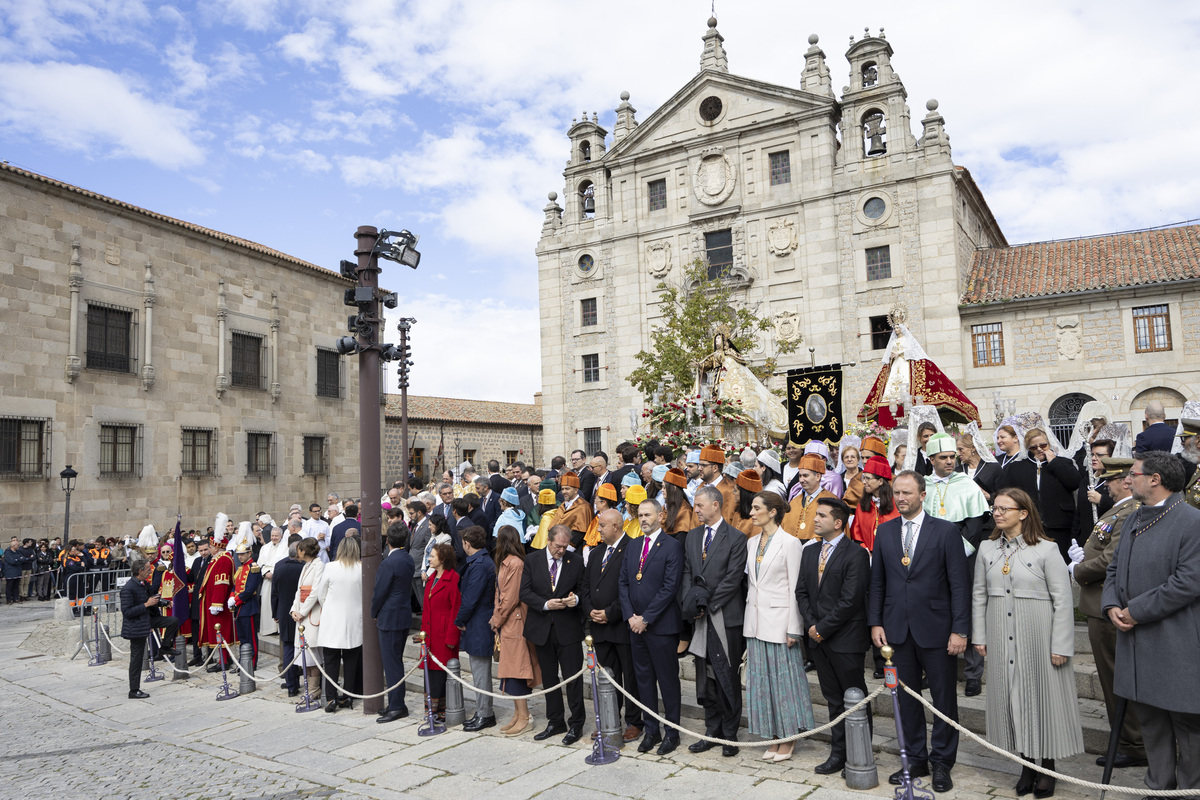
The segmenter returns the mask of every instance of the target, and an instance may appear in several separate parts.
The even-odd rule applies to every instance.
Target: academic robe
[[[814,530],[813,524],[818,503],[816,501],[823,497],[838,499],[833,493],[821,489],[810,502],[805,503],[805,495],[803,491],[790,501],[790,508],[779,525],[786,531],[799,540],[808,540],[817,536]]]
[[[581,533],[586,533],[593,516],[592,507],[581,497],[577,497],[573,504],[568,509],[565,503],[558,508],[554,525],[563,524],[571,530]]]

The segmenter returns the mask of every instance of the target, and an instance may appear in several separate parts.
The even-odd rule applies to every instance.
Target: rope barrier
[[[382,697],[391,691],[396,689],[407,681],[407,679],[417,671],[419,667],[416,665],[411,669],[396,683],[378,693],[367,695],[356,694],[345,689],[331,678],[325,671],[322,664],[315,658],[313,658],[314,665],[327,681],[339,690],[339,692],[353,698],[363,700],[378,697]],[[308,649],[307,644],[301,650],[301,652]]]
[[[701,740],[721,745],[740,746],[749,744],[767,746],[773,746],[784,744],[811,737],[829,730],[845,720],[850,714],[864,707],[887,688],[881,685],[860,701],[827,723],[811,730],[806,730],[785,738],[748,742],[727,740],[696,733],[662,717],[631,694],[602,666],[598,666],[604,673],[609,682],[629,700],[639,707],[644,713],[649,715],[664,725]]]
[[[110,637],[106,629],[104,624],[97,624],[96,626],[108,641],[112,649],[118,653],[124,655],[128,654],[128,650],[121,650]]]
[[[583,676],[588,671],[586,666],[573,675],[564,679],[554,686],[537,691],[533,691],[529,694],[518,696],[503,694],[498,694],[485,690],[479,689],[453,673],[433,655],[429,653],[429,658],[445,672],[445,674],[457,681],[470,691],[500,700],[527,699],[534,697],[543,696],[560,689],[569,683]]]
[[[1114,792],[1151,797],[1196,797],[1196,789],[1156,790],[1092,782],[1050,770],[1026,760],[995,745],[951,719],[912,688],[900,681],[901,688],[936,716],[987,749],[1016,763],[1040,773],[1071,784],[1103,792]]]
[[[234,666],[245,675],[252,680],[258,682],[272,682],[284,677],[289,669],[299,660],[304,650],[297,650],[294,654],[292,661],[287,664],[279,674],[269,677],[260,677],[245,670],[240,663],[238,656],[232,650],[228,642],[222,641],[222,645],[232,660]]]

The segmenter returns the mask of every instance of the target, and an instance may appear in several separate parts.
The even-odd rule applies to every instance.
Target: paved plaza
[[[180,800],[287,798],[409,798],[515,800],[526,798],[730,798],[832,800],[893,795],[885,776],[897,767],[891,725],[877,718],[876,743],[881,786],[869,792],[849,792],[838,776],[816,776],[811,769],[825,758],[828,745],[823,741],[800,744],[792,761],[778,764],[758,762],[760,747],[745,747],[736,759],[721,758],[719,749],[693,756],[684,746],[668,757],[636,754],[628,745],[616,764],[598,767],[585,765],[586,744],[535,743],[530,733],[512,740],[490,730],[474,735],[455,730],[431,738],[418,737],[414,718],[382,726],[356,708],[353,712],[296,714],[276,683],[260,683],[258,692],[224,702],[214,701],[220,675],[145,684],[150,700],[127,700],[126,659],[118,654],[105,666],[88,667],[86,653],[70,661],[61,624],[55,625],[49,602],[0,609],[0,690],[3,694],[4,735],[0,740],[0,796],[25,800],[56,799],[176,798]],[[1011,797],[1017,769],[964,741],[949,798]],[[1097,781],[1100,773],[1089,754],[1060,763],[1061,769]],[[1081,798],[1095,795],[1060,784],[1057,797]],[[1140,769],[1118,776],[1125,785],[1140,785]],[[541,703],[533,703],[536,725],[544,725]],[[699,720],[685,718],[685,726],[700,729]]]

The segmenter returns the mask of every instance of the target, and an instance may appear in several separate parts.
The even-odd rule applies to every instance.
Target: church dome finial
[[[717,30],[717,20],[714,14],[708,20],[708,29],[702,38],[704,45],[701,60],[701,70],[714,70],[724,72],[728,72],[727,56],[723,47],[723,38]]]

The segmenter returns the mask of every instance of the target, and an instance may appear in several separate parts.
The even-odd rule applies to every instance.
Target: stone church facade
[[[715,18],[709,20],[697,75],[640,123],[628,93],[622,93],[611,136],[594,113],[572,121],[563,195],[550,193],[538,247],[544,420],[547,453],[608,448],[629,437],[644,400],[626,381],[660,316],[655,306],[660,281],[679,286],[683,267],[700,258],[734,286],[735,300],[774,322],[747,356],[760,362],[775,353],[775,341],[803,336],[803,346],[778,360],[779,371],[816,364],[846,364],[843,414],[853,418],[878,372],[889,333],[887,313],[898,306],[931,358],[969,394],[990,426],[995,392],[1046,414],[1067,395],[1120,396],[1118,418],[1133,417],[1147,390],[1172,400],[1195,397],[1200,377],[1189,337],[1196,326],[1196,300],[1190,295],[1172,300],[1180,352],[1125,365],[1105,383],[1111,348],[1082,346],[1077,358],[1041,351],[1071,337],[1068,317],[1079,317],[1081,336],[1116,335],[1113,321],[1091,324],[1107,305],[1135,301],[1110,279],[1089,296],[1049,299],[1042,288],[1027,296],[980,300],[970,290],[995,263],[980,255],[1009,253],[1008,243],[969,171],[953,162],[945,121],[931,98],[915,136],[905,87],[893,65],[893,50],[883,31],[853,41],[845,53],[850,73],[839,94],[818,37],[812,35],[794,88],[732,74]],[[973,355],[980,324],[1009,326],[1006,368],[981,367]],[[1093,267],[1075,265],[1068,247],[1061,284],[1077,287],[1104,280]],[[1170,281],[1200,279],[1194,248],[1170,276]],[[1177,295],[1182,285],[1157,287],[1158,295]],[[1121,343],[1130,344],[1132,316],[1123,331]]]
[[[149,522],[161,532],[182,513],[184,528],[207,528],[219,510],[239,521],[265,509],[281,520],[292,502],[324,501],[329,490],[348,496],[358,494],[358,416],[356,361],[337,357],[333,344],[344,332],[343,290],[351,284],[337,273],[255,243],[175,219],[7,165],[0,165],[0,333],[7,345],[0,359],[0,512],[11,535],[42,538],[62,535],[64,498],[58,473],[69,464],[79,473],[71,504],[71,537],[135,535]]]

